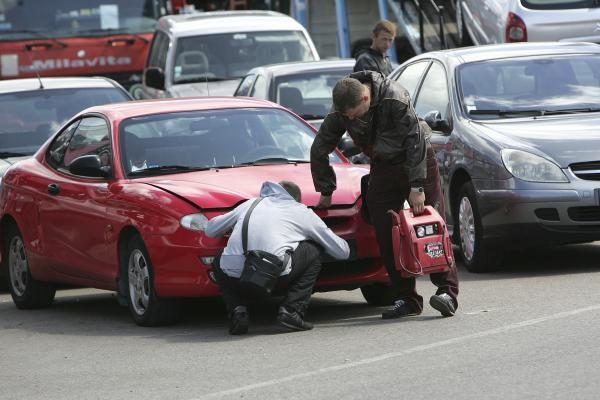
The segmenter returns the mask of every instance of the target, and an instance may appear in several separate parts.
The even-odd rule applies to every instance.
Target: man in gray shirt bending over
[[[347,259],[350,254],[348,242],[334,234],[314,212],[301,203],[301,192],[299,187],[291,182],[283,181],[278,183],[264,182],[259,195],[264,199],[254,208],[248,223],[247,250],[262,250],[278,256],[281,260],[285,260],[286,253],[292,253],[279,279],[280,283],[287,283],[287,295],[279,311],[277,319],[280,324],[292,330],[309,330],[314,326],[303,319],[317,278],[321,268],[321,256],[323,250],[336,259]],[[256,199],[252,198],[241,204],[230,212],[212,219],[208,222],[205,231],[208,236],[217,237],[233,229],[227,245],[220,256],[215,259],[215,276],[228,310],[230,321],[229,333],[234,334],[245,334],[248,329],[247,293],[239,283],[245,260],[242,241],[242,229],[244,217]]]

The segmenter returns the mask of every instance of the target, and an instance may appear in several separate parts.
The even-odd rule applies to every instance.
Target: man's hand
[[[415,215],[419,215],[423,213],[424,212],[425,194],[422,192],[417,192],[411,191],[409,195],[408,201],[412,208],[414,216]]]
[[[331,200],[332,196],[326,196],[321,194],[318,204],[317,203],[316,208],[329,208],[331,205]]]

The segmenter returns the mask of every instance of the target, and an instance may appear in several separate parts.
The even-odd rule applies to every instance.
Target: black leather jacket
[[[426,139],[411,104],[408,92],[398,82],[385,78],[382,74],[369,71],[352,73],[350,77],[371,85],[371,105],[366,122],[357,119],[351,120],[334,110],[326,116],[311,147],[311,171],[316,191],[329,196],[336,188],[336,179],[334,171],[330,165],[328,156],[336,147],[343,134],[347,131],[357,146],[371,158],[371,163],[386,162],[405,165],[411,186],[423,186],[426,176]]]
[[[367,71],[373,71],[382,73],[384,76],[388,76],[392,71],[392,66],[389,58],[387,55],[383,54],[378,51],[371,48],[370,47],[358,56],[357,61],[354,67],[354,72]]]

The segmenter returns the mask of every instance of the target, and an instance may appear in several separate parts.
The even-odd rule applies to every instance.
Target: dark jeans
[[[322,248],[314,242],[308,241],[302,241],[292,255],[292,268],[290,274],[280,277],[277,289],[285,289],[286,293],[285,299],[282,305],[290,311],[297,311],[300,315],[304,315],[308,306],[313,289],[321,268],[321,264]],[[248,290],[239,284],[239,279],[231,277],[224,273],[220,268],[220,255],[214,260],[214,268],[215,276],[228,311],[230,313],[238,306],[243,305],[247,305],[250,299],[257,296],[256,293]]]
[[[412,304],[418,311],[423,309],[423,298],[416,292],[416,278],[402,278],[395,266],[391,236],[392,218],[386,211],[391,210],[397,211],[401,209],[410,191],[410,187],[406,173],[402,164],[374,163],[371,168],[367,199],[368,208],[376,233],[377,240],[390,279],[397,291],[397,298]],[[438,166],[433,149],[428,145],[427,154],[427,179],[425,187],[425,204],[434,206],[443,217],[445,211]],[[453,264],[448,272],[430,274],[430,280],[438,288],[436,294],[447,293],[454,299],[456,305],[458,305],[457,297],[459,292],[456,266]]]

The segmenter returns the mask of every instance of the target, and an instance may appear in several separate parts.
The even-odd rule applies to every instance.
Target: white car
[[[135,98],[151,98],[232,95],[242,79],[250,69],[261,65],[286,62],[319,60],[319,55],[308,33],[303,26],[289,16],[271,11],[221,11],[165,16],[159,20],[149,53],[143,78],[143,85],[130,89]]]
[[[600,43],[600,2],[596,0],[457,0],[456,6],[458,35],[460,44],[465,45],[473,44],[478,45],[514,42],[569,41]]]

